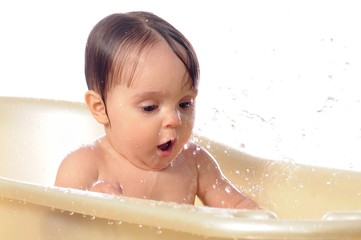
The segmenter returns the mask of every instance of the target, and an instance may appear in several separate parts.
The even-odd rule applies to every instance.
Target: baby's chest
[[[123,193],[125,196],[157,200],[166,201],[170,201],[182,203],[193,203],[197,190],[198,181],[195,175],[185,173],[187,174],[154,174],[139,176],[133,176],[123,180],[123,183],[119,183],[123,186]]]

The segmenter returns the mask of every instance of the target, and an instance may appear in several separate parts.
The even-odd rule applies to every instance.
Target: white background
[[[138,10],[151,11],[164,18],[185,34],[195,47],[201,64],[201,76],[200,93],[197,105],[197,119],[195,131],[255,155],[262,157],[361,171],[361,96],[360,92],[361,68],[361,8],[358,1],[194,1],[165,1],[137,0],[127,1],[83,0],[43,1],[16,0],[0,2],[0,96],[16,96],[81,101],[86,90],[84,75],[84,49],[87,36],[93,26],[102,18],[111,13]]]

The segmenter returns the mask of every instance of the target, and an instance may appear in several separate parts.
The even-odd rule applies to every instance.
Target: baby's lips
[[[175,143],[176,142],[175,138],[171,138],[171,139],[167,141],[162,144],[161,144],[156,147],[162,151],[165,151],[172,147]]]
[[[172,141],[170,139],[168,142],[161,144],[157,146],[159,150],[160,149],[161,151],[165,151],[169,149],[172,145]]]

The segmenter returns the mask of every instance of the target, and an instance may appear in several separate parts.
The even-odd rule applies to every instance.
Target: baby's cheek
[[[184,122],[185,123],[185,127],[191,130],[192,130],[194,125],[195,119],[194,113],[193,115],[192,115],[187,118],[186,119]]]
[[[117,195],[123,195],[122,187],[119,184],[111,183],[103,181],[97,181],[89,190],[91,191],[103,193]]]

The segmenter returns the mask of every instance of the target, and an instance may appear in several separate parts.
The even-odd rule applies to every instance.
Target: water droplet
[[[71,216],[74,215],[74,212],[69,212],[70,217]]]
[[[235,170],[235,173],[238,175],[240,175],[240,170]]]
[[[145,183],[145,180],[143,179],[141,179],[140,183],[143,184]]]
[[[161,227],[157,227],[156,234],[162,234],[162,232]]]
[[[114,221],[110,220],[108,220],[108,225],[113,225],[114,223]]]
[[[226,186],[225,189],[226,193],[230,194],[231,192],[231,187],[230,186]]]
[[[117,223],[117,225],[121,225],[122,223],[123,222],[119,220]]]
[[[96,217],[95,216],[91,216],[90,219],[91,220],[95,220]]]
[[[138,227],[141,228],[144,226],[141,224],[139,224]]]

